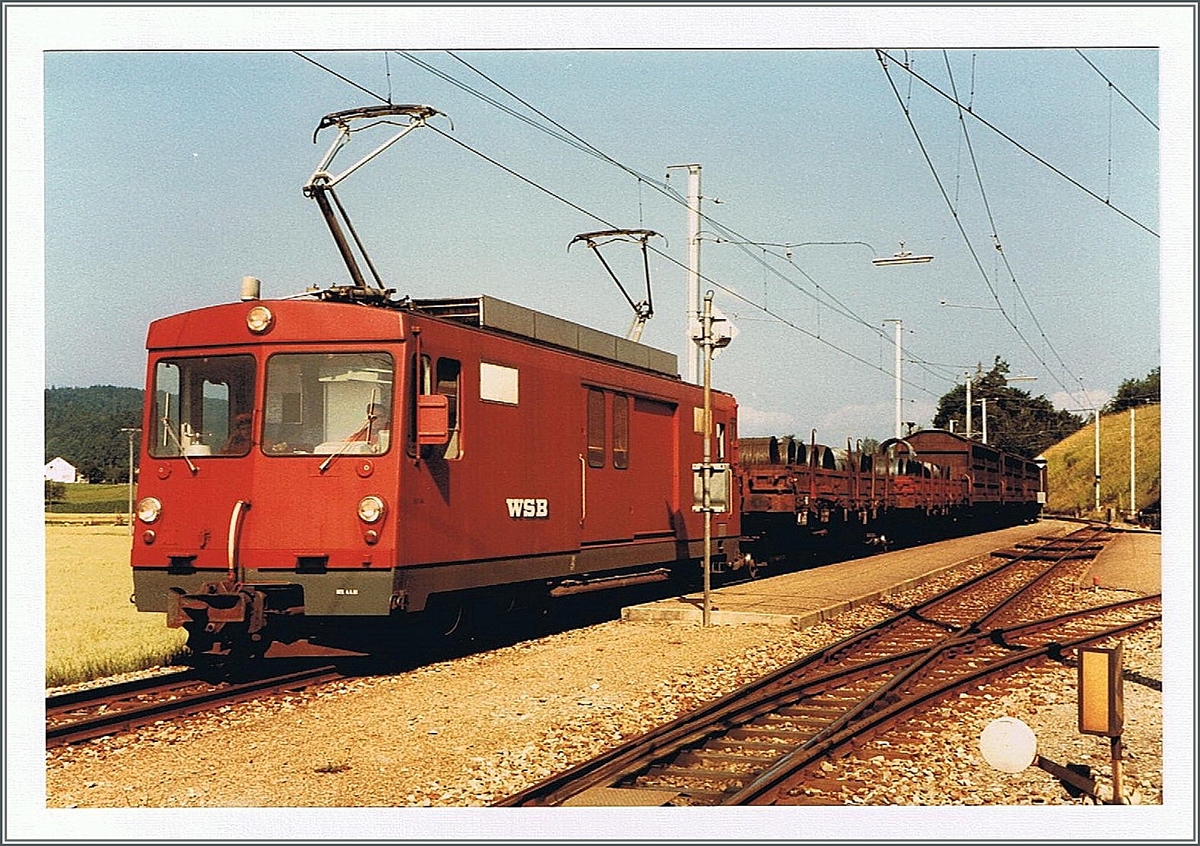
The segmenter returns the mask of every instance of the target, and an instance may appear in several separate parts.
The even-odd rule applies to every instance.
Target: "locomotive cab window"
[[[327,454],[374,454],[387,452],[391,444],[394,367],[392,356],[382,352],[356,352],[352,353],[289,353],[273,355],[267,364],[264,412],[263,450],[270,455]]]
[[[251,355],[161,359],[155,366],[152,435],[147,445],[153,457],[226,455],[241,456],[248,454],[252,441],[253,402],[255,387],[255,361]]]
[[[417,455],[417,395],[439,394],[447,397],[447,409],[449,440],[443,445],[424,444],[420,448],[420,457],[425,458],[459,459],[462,455],[462,431],[460,413],[461,364],[458,360],[442,357],[434,361],[429,355],[421,354],[419,363],[414,356],[412,387],[409,392],[409,422],[408,451],[410,455]]]

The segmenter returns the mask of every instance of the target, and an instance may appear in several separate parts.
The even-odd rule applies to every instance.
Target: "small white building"
[[[53,459],[44,466],[44,478],[48,481],[55,481],[69,483],[74,483],[80,480],[78,471],[73,465],[60,456]]]

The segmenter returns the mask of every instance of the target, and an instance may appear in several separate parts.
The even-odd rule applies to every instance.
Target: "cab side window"
[[[444,449],[443,457],[447,459],[457,459],[462,455],[461,429],[459,415],[459,406],[461,363],[457,360],[440,357],[437,361],[435,393],[447,396],[449,401],[449,420],[450,440]]]
[[[450,460],[461,458],[463,449],[460,413],[461,364],[458,360],[442,357],[435,360],[428,355],[424,354],[412,359],[412,380],[409,392],[409,410],[408,453],[412,456],[417,456],[416,434],[417,424],[416,417],[417,395],[440,394],[448,398],[448,424],[450,439],[444,446],[425,445],[420,448],[420,458],[440,458]]]
[[[612,413],[613,418],[612,427],[612,445],[613,467],[619,470],[629,469],[629,426],[630,422],[629,409],[629,398],[623,394],[614,394],[612,401]]]
[[[588,466],[594,468],[603,468],[605,464],[606,430],[606,405],[603,391],[596,389],[589,389],[587,397],[587,458]]]

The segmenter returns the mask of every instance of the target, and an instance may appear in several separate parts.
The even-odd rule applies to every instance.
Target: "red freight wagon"
[[[909,435],[904,439],[915,452],[918,459],[950,468],[952,478],[966,483],[971,505],[979,516],[994,515],[1005,521],[1036,519],[1045,500],[1045,478],[1043,467],[1034,461],[1005,453],[992,446],[969,440],[959,435],[943,430],[923,430]]]
[[[150,329],[143,447],[132,563],[137,610],[166,613],[169,625],[186,627],[196,653],[310,635],[312,631],[424,611],[432,604],[451,609],[472,593],[493,604],[516,595],[550,596],[666,578],[683,565],[697,564],[703,554],[703,515],[693,511],[693,465],[703,460],[703,389],[679,380],[673,355],[492,298],[401,302],[390,308],[316,299],[246,300],[155,320]],[[729,394],[713,392],[712,461],[736,462],[736,402]],[[737,560],[740,530],[736,489],[727,513],[713,515],[714,560]]]

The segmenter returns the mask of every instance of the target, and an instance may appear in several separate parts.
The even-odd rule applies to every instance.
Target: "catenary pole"
[[[697,164],[669,165],[668,170],[675,168],[686,168],[688,172],[687,217],[688,243],[687,300],[685,354],[687,365],[687,381],[691,384],[698,384],[701,378],[703,352],[700,340],[702,336],[701,318],[700,267],[700,241],[701,165]]]

